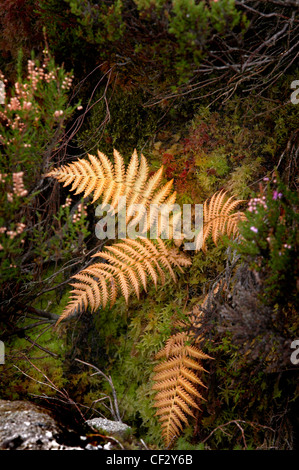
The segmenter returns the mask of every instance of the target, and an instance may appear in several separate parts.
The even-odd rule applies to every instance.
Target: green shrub
[[[276,175],[265,187],[261,186],[259,191],[254,198],[250,199],[246,213],[247,221],[241,224],[241,233],[246,241],[237,247],[241,254],[251,259],[251,267],[258,272],[264,285],[264,296],[271,304],[294,302],[297,295],[296,279],[298,278],[298,266],[296,262],[298,258],[298,234],[297,229],[299,220],[298,211],[298,192],[291,191]],[[270,180],[266,176],[264,180]]]

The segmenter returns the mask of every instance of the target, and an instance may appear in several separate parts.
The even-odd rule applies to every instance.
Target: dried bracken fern
[[[164,360],[153,369],[155,373],[153,378],[154,384],[152,389],[158,391],[155,397],[155,407],[159,408],[156,414],[161,422],[162,436],[166,446],[169,447],[180,434],[183,429],[184,425],[188,425],[188,420],[186,414],[193,417],[192,408],[199,409],[197,401],[204,400],[197,387],[206,387],[200,378],[200,374],[205,371],[201,364],[201,360],[213,358],[202,352],[199,345],[202,339],[200,335],[194,336],[194,328],[200,328],[200,320],[202,313],[201,308],[205,307],[209,297],[206,295],[200,307],[196,305],[187,313],[187,317],[185,321],[177,321],[175,325],[182,331],[173,334],[167,341],[165,346],[156,355],[156,359],[162,359]]]
[[[152,281],[156,287],[159,281],[164,284],[166,272],[170,275],[175,283],[177,278],[173,268],[177,268],[182,272],[182,268],[191,264],[190,260],[176,249],[168,249],[162,239],[157,239],[155,243],[145,238],[136,240],[126,239],[121,242],[108,246],[101,252],[96,253],[93,257],[101,257],[104,262],[98,262],[84,269],[72,277],[75,281],[70,283],[73,288],[70,301],[60,318],[58,322],[89,307],[94,311],[100,307],[113,306],[118,295],[122,295],[127,303],[131,293],[135,293],[138,298],[142,289],[146,291],[148,278]]]
[[[234,196],[227,198],[227,191],[221,190],[213,195],[210,200],[205,200],[203,207],[203,233],[199,235],[202,236],[202,240],[198,240],[197,245],[200,249],[200,246],[204,252],[207,248],[207,239],[212,236],[213,241],[216,245],[221,236],[226,235],[234,239],[239,234],[238,223],[245,218],[245,214],[242,212],[233,212],[237,206],[241,204],[243,200],[234,199]]]
[[[130,222],[134,215],[134,223],[142,221],[146,232],[159,218],[161,227],[163,230],[163,213],[158,215],[153,210],[152,215],[147,215],[149,205],[158,207],[162,204],[171,210],[176,198],[176,192],[172,192],[173,179],[162,186],[161,182],[163,177],[163,165],[149,178],[149,168],[145,157],[141,155],[140,163],[136,150],[134,151],[126,171],[122,156],[114,148],[114,166],[105,154],[98,151],[98,157],[88,154],[89,160],[81,159],[48,172],[45,176],[55,178],[65,186],[72,185],[70,189],[76,195],[82,193],[84,198],[93,193],[92,204],[101,198],[102,206],[110,205],[110,210],[116,214],[126,206],[126,225]],[[161,231],[156,234],[160,236]]]
[[[75,194],[83,193],[84,198],[93,193],[93,203],[101,198],[102,206],[110,205],[110,211],[117,213],[125,207],[126,213],[126,225],[140,223],[144,235],[137,239],[128,238],[105,248],[92,256],[102,258],[101,262],[96,262],[73,276],[71,298],[58,323],[62,320],[89,308],[94,312],[101,307],[113,306],[118,296],[123,296],[127,302],[132,293],[139,297],[142,289],[146,290],[149,279],[156,287],[159,282],[164,283],[167,273],[176,282],[175,268],[181,270],[191,264],[190,260],[176,248],[168,248],[161,238],[168,231],[166,238],[172,239],[181,213],[169,215],[175,205],[176,193],[172,191],[173,179],[162,186],[163,166],[148,179],[149,169],[145,157],[141,155],[140,163],[135,149],[126,171],[122,156],[114,149],[114,166],[105,154],[98,152],[98,158],[88,154],[89,160],[82,159],[49,172],[46,176],[55,178],[65,186],[70,185]],[[196,341],[185,323],[184,330],[171,336],[166,345],[157,355],[157,359],[164,359],[155,367],[154,388],[157,392],[155,402],[165,444],[169,447],[188,422],[187,415],[193,416],[192,408],[198,409],[198,401],[203,399],[197,388],[204,385],[198,376],[203,370],[200,360],[210,358],[195,345]],[[225,234],[231,237],[238,236],[238,222],[246,216],[241,212],[234,213],[235,208],[243,201],[231,197],[227,198],[225,190],[214,194],[210,200],[205,202],[203,208],[203,229],[196,238],[196,248],[206,250],[207,239],[211,235],[215,244]],[[151,234],[154,228],[154,242],[146,238],[148,230]],[[189,319],[198,322],[198,312],[193,312]],[[180,245],[182,240],[177,240],[176,246]]]
[[[200,363],[202,359],[214,359],[202,352],[200,346],[203,339],[202,333],[197,334],[201,327],[203,311],[209,306],[210,298],[210,294],[206,294],[200,306],[196,305],[188,312],[185,321],[177,321],[175,325],[182,330],[178,333],[174,333],[168,340],[163,348],[156,355],[156,359],[163,358],[163,362],[154,367],[155,374],[153,378],[154,384],[152,389],[158,391],[155,397],[155,405],[158,409],[156,414],[161,422],[162,436],[167,447],[178,437],[183,429],[183,425],[189,424],[185,413],[193,417],[192,408],[200,409],[196,400],[204,400],[197,388],[199,387],[205,387],[199,376],[204,370]],[[217,293],[220,288],[218,283],[213,289],[213,296]]]
[[[153,390],[157,391],[155,398],[155,407],[158,408],[156,414],[159,418],[161,425],[163,441],[168,448],[180,434],[183,429],[184,425],[188,425],[187,415],[194,417],[192,409],[199,409],[197,401],[204,399],[198,390],[198,386],[205,387],[197,373],[204,371],[200,361],[209,357],[198,348],[190,344],[190,337],[186,331],[172,335],[162,350],[156,355],[156,359],[164,359],[161,363],[155,366],[154,371],[155,372]]]
[[[130,228],[130,222],[134,224],[141,223],[141,232],[146,235],[148,231],[154,229],[155,244],[144,237],[134,240],[128,239],[107,248],[93,256],[100,256],[104,261],[92,265],[73,276],[71,299],[61,316],[59,322],[64,319],[90,307],[93,312],[101,306],[113,305],[119,293],[128,301],[129,295],[133,292],[139,297],[141,287],[145,289],[149,277],[156,286],[159,278],[164,283],[166,271],[170,274],[175,282],[176,278],[173,268],[189,265],[190,261],[175,248],[168,248],[158,236],[168,228],[168,238],[172,238],[177,215],[168,217],[175,203],[176,193],[172,191],[173,180],[162,185],[163,166],[149,178],[149,168],[145,157],[141,155],[140,163],[135,149],[126,171],[122,156],[114,149],[114,164],[111,163],[107,156],[98,151],[98,157],[88,154],[89,160],[81,159],[51,171],[45,176],[55,178],[65,186],[71,185],[71,190],[78,194],[83,193],[84,199],[93,193],[93,203],[101,198],[102,206],[110,205],[109,210],[116,213],[125,208],[126,220],[126,226]]]

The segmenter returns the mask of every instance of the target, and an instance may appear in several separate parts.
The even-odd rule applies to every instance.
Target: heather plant
[[[290,190],[280,179],[278,175],[271,179],[264,176],[264,185],[260,185],[259,193],[250,199],[246,213],[247,220],[241,224],[241,233],[246,242],[238,244],[238,250],[251,261],[251,268],[257,272],[264,285],[264,298],[271,304],[293,302],[297,299],[296,279],[298,278],[298,266],[296,262],[298,258],[298,193]]]
[[[263,178],[256,193],[252,193],[245,212],[246,219],[239,224],[241,237],[232,244],[233,249],[228,257],[225,270],[209,283],[208,300],[205,305],[199,305],[198,323],[194,322],[194,330],[197,338],[202,339],[202,346],[206,352],[214,357],[214,361],[209,364],[210,380],[206,407],[201,420],[202,429],[198,433],[199,440],[212,449],[222,448],[263,448],[290,449],[294,446],[297,424],[294,418],[298,404],[298,372],[290,360],[292,341],[298,337],[298,193],[289,189],[277,173]],[[234,432],[234,439],[228,438],[224,430]],[[240,429],[240,435],[233,429],[236,425]]]
[[[50,188],[44,175],[53,159],[62,162],[65,157],[68,138],[67,127],[80,103],[70,104],[70,91],[72,87],[73,75],[62,67],[57,65],[46,48],[40,61],[31,56],[24,71],[20,54],[16,82],[12,83],[1,73],[5,88],[5,102],[0,107],[0,202],[0,270],[1,274],[0,317],[1,340],[5,342],[6,360],[1,381],[1,396],[10,399],[22,398],[27,394],[40,392],[40,368],[59,387],[65,380],[62,369],[64,346],[63,338],[54,335],[51,327],[65,302],[62,289],[55,289],[59,283],[63,285],[70,272],[84,257],[85,240],[88,235],[87,210],[86,202],[76,197],[67,197],[55,187]],[[29,367],[27,358],[37,364],[38,369]],[[20,370],[29,374],[20,381]]]
[[[85,0],[4,0],[0,17],[0,66],[6,94],[5,104],[0,106],[0,184],[1,340],[5,341],[7,362],[0,386],[2,395],[10,399],[43,391],[29,377],[20,380],[20,369],[37,379],[41,376],[28,371],[28,361],[19,359],[23,351],[56,384],[89,409],[96,403],[107,418],[111,417],[101,394],[109,398],[110,388],[98,375],[90,377],[85,368],[74,364],[74,358],[81,358],[99,367],[112,377],[124,420],[149,442],[162,446],[154,407],[153,372],[155,356],[172,334],[177,320],[183,320],[186,307],[203,307],[207,286],[213,288],[221,276],[225,283],[207,314],[214,328],[204,331],[207,341],[203,349],[215,359],[205,362],[207,389],[202,391],[207,402],[197,411],[176,446],[180,449],[190,449],[191,443],[200,448],[292,448],[293,431],[289,420],[295,408],[297,372],[289,361],[289,340],[298,337],[296,288],[298,241],[296,233],[298,197],[287,188],[288,183],[296,186],[298,107],[289,102],[290,84],[296,77],[296,45],[299,27],[293,14],[293,0],[277,1],[251,0],[116,0],[97,2]],[[52,331],[51,327],[67,307],[70,277],[90,268],[90,255],[103,247],[93,237],[87,238],[92,214],[77,193],[66,197],[66,188],[43,177],[52,169],[71,164],[100,146],[109,157],[113,147],[122,153],[127,165],[129,152],[135,147],[146,155],[151,171],[164,164],[166,179],[173,179],[179,203],[200,203],[222,188],[242,199],[247,199],[264,175],[277,165],[285,180],[266,181],[252,197],[241,229],[243,238],[234,246],[245,262],[246,276],[238,275],[233,291],[229,279],[234,274],[224,267],[228,260],[223,248],[229,242],[223,238],[217,247],[209,243],[207,252],[191,253],[192,266],[174,287],[169,279],[157,288],[149,283],[146,295],[142,292],[127,305],[125,299],[119,298],[112,309],[100,308],[92,315],[84,312]],[[71,105],[69,99],[75,79],[85,110],[79,122],[72,119],[77,105]],[[46,29],[51,51],[55,52],[56,63],[75,69],[75,77],[54,63],[47,50],[42,52],[42,26]],[[26,62],[19,55],[17,72],[11,65],[16,61],[18,47],[23,49],[25,58],[33,47],[39,60],[32,56],[24,76],[22,66]],[[232,270],[237,268],[239,254],[233,257]],[[85,125],[74,135],[86,117]],[[83,291],[91,292],[87,284]]]
[[[66,121],[71,117],[79,103],[75,107],[69,104],[69,93],[73,78],[72,74],[57,66],[46,48],[42,62],[32,58],[27,63],[26,75],[21,71],[22,56],[19,57],[18,80],[11,86],[6,78],[1,74],[5,87],[5,97],[4,104],[0,106],[0,183],[1,187],[0,238],[1,282],[13,281],[17,284],[40,277],[43,263],[61,260],[69,250],[71,241],[78,237],[76,230],[87,235],[86,224],[81,222],[85,219],[85,209],[81,208],[80,201],[75,201],[71,214],[68,205],[57,208],[60,201],[57,191],[48,191],[43,176],[51,160],[59,150],[65,131]],[[10,288],[8,283],[5,295],[9,296]]]
[[[154,73],[150,66],[150,76],[159,75],[166,81],[170,81],[172,86],[176,86],[168,72],[175,72],[177,83],[185,82],[191,76],[205,54],[205,46],[214,33],[222,34],[235,28],[246,24],[246,19],[244,14],[237,10],[234,0],[223,0],[219,3],[212,1],[208,4],[204,1],[184,0],[163,1],[159,0],[134,0],[134,2],[115,0],[111,2],[104,1],[100,3],[94,4],[86,0],[65,0],[70,7],[69,14],[75,17],[78,25],[75,31],[77,38],[84,36],[86,42],[97,47],[105,45],[99,52],[102,58],[112,64],[119,62],[134,63],[134,67],[138,68],[137,61],[148,69],[148,61],[144,58],[155,56],[155,62],[158,66]],[[144,80],[144,71],[139,70],[140,80]],[[43,5],[44,15],[49,7]],[[126,61],[118,59],[126,56]],[[140,60],[135,60],[136,54]],[[190,70],[190,61],[193,67]]]
[[[169,100],[188,97],[197,100],[208,97],[213,101],[223,102],[230,98],[238,88],[248,96],[254,90],[262,96],[269,85],[274,86],[280,78],[293,68],[296,61],[297,24],[293,27],[293,0],[282,2],[258,0],[253,9],[250,1],[238,2],[231,0],[171,0],[134,0],[92,2],[87,0],[40,0],[20,1],[3,0],[3,10],[0,14],[0,44],[5,54],[0,63],[9,72],[5,58],[9,57],[14,63],[16,46],[21,47],[27,52],[29,47],[40,50],[42,27],[46,28],[51,49],[58,60],[75,69],[76,76],[83,80],[92,70],[112,73],[110,78],[123,88],[133,88],[149,94],[145,99],[150,107],[158,103],[164,106]],[[95,86],[98,80],[98,73],[88,80]],[[216,84],[220,85],[213,91],[208,88]],[[84,91],[90,97],[87,86]]]
[[[36,177],[35,171],[39,175],[43,171],[47,163],[44,153],[47,146],[51,143],[53,151],[58,142],[56,135],[64,128],[66,120],[71,116],[75,108],[68,105],[68,93],[72,84],[73,76],[61,67],[55,66],[54,61],[45,48],[43,62],[31,59],[27,63],[27,75],[24,80],[19,69],[18,78],[11,89],[6,91],[6,100],[3,107],[0,111],[1,124],[1,153],[3,157],[1,161],[1,167],[3,171],[8,171],[13,168],[20,168],[28,163],[28,172],[25,176],[30,178],[32,184]],[[7,79],[1,74],[1,79],[7,84]],[[20,70],[21,55],[18,62]]]

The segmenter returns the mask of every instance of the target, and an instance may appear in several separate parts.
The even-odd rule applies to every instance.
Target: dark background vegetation
[[[74,359],[79,359],[94,365],[112,377],[122,417],[150,447],[163,448],[153,407],[152,374],[155,353],[161,348],[172,330],[172,325],[182,313],[200,305],[206,294],[210,291],[209,304],[202,312],[198,335],[204,333],[202,348],[215,359],[205,362],[205,403],[175,445],[179,449],[298,449],[298,366],[291,363],[291,342],[299,337],[298,310],[298,176],[298,126],[299,106],[290,101],[292,81],[299,80],[298,60],[299,32],[298,2],[291,0],[220,0],[216,1],[174,0],[105,0],[100,2],[84,0],[0,0],[0,70],[4,74],[7,100],[14,96],[15,83],[26,83],[28,59],[45,64],[45,69],[54,71],[55,79],[50,83],[43,81],[32,98],[34,112],[19,114],[26,126],[20,131],[12,126],[16,115],[0,104],[0,173],[6,177],[1,189],[0,225],[14,230],[21,221],[27,228],[11,240],[5,232],[0,233],[1,255],[0,334],[6,348],[6,362],[1,367],[1,399],[34,399],[63,413],[70,409],[76,422],[99,412],[111,419],[109,400],[95,402],[111,394],[110,385],[99,376],[91,376],[91,369]],[[94,207],[88,205],[76,222],[72,219],[82,201],[76,196],[63,208],[69,192],[43,175],[51,168],[100,149],[110,157],[114,148],[119,150],[127,163],[135,147],[146,156],[153,171],[164,164],[166,179],[174,178],[179,203],[201,203],[222,187],[241,199],[266,198],[267,208],[248,213],[248,222],[240,229],[247,243],[241,247],[226,240],[204,253],[191,253],[193,265],[175,287],[170,282],[156,291],[152,289],[139,300],[133,298],[128,308],[121,299],[111,311],[102,310],[91,316],[88,312],[53,329],[54,324],[67,302],[69,277],[84,267],[99,244],[94,233]],[[9,201],[7,195],[12,189],[12,173],[24,172],[25,197]],[[69,73],[73,75],[71,87],[61,87]],[[58,109],[63,111],[61,119],[52,118]],[[221,286],[214,295],[215,285]]]

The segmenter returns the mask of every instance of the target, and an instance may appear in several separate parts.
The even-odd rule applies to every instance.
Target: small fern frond
[[[112,307],[120,294],[128,303],[129,297],[133,292],[139,298],[141,290],[146,288],[149,277],[157,287],[158,280],[163,284],[167,273],[176,281],[175,267],[182,270],[181,266],[187,266],[191,264],[190,260],[178,252],[167,249],[163,241],[159,239],[155,243],[147,239],[140,239],[136,240],[127,239],[107,247],[102,251],[92,256],[102,258],[103,262],[96,262],[73,276],[74,282],[70,284],[73,288],[69,304],[59,319],[58,323],[62,320],[89,307],[92,312],[97,310],[100,306],[105,307],[108,303]]]
[[[245,201],[242,200],[237,200],[232,196],[226,199],[227,191],[222,190],[213,194],[210,200],[205,200],[203,208],[203,225],[202,244],[201,248],[205,251],[207,248],[207,239],[212,236],[213,241],[216,245],[221,236],[226,235],[233,238],[239,235],[238,223],[246,218],[244,212],[233,212],[237,206]]]
[[[161,434],[166,446],[169,447],[174,440],[180,435],[184,425],[188,425],[187,415],[194,417],[192,409],[200,409],[196,401],[204,399],[197,389],[198,386],[205,386],[197,375],[199,371],[205,371],[199,360],[211,358],[198,348],[189,344],[190,339],[187,333],[183,331],[175,334],[169,338],[164,348],[157,353],[156,359],[165,359],[154,367],[154,381],[153,390],[157,391],[155,398],[155,407],[158,408],[156,414],[161,425]]]
[[[134,223],[139,222],[151,204],[161,205],[163,203],[168,204],[166,200],[168,197],[173,205],[176,194],[172,192],[173,180],[169,181],[165,185],[161,187],[161,183],[163,175],[163,165],[148,179],[149,168],[145,157],[141,154],[140,164],[137,153],[135,149],[126,171],[123,159],[119,152],[114,149],[113,153],[114,157],[114,165],[106,155],[98,151],[98,157],[88,154],[89,161],[86,159],[80,159],[74,162],[60,167],[49,172],[44,176],[55,178],[65,186],[71,185],[70,190],[78,194],[83,193],[84,199],[92,193],[93,197],[92,203],[96,202],[100,197],[102,200],[102,206],[109,204],[116,213],[124,207],[124,201],[120,198],[125,197],[126,211],[127,216],[126,221],[127,225],[131,220],[136,210],[136,204],[140,204],[143,208],[135,218]],[[146,230],[149,230],[151,220],[147,219],[145,225]]]

